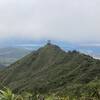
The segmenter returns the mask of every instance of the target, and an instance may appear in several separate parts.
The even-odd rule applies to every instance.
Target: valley
[[[2,66],[0,67],[5,66],[6,67],[10,65],[23,57],[31,52],[31,50],[28,50],[23,48],[9,47],[4,47],[0,48],[0,63]]]

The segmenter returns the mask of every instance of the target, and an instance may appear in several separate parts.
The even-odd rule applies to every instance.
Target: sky
[[[35,40],[42,39],[49,39],[67,41],[73,43],[91,45],[91,43],[95,45],[96,43],[96,45],[100,43],[100,0],[0,0],[0,42],[12,39],[23,39],[27,40],[31,39]]]

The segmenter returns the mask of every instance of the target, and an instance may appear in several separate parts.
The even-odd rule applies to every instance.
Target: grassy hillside
[[[96,60],[91,57],[87,55],[82,54],[76,51],[72,51],[66,52],[62,50],[62,49],[55,45],[49,44],[47,44],[47,45],[34,52],[31,53],[25,57],[13,64],[7,68],[0,72],[0,80],[2,84],[11,88],[16,92],[26,90],[34,91],[45,92],[47,93],[51,91],[51,92],[64,91],[64,92],[73,86],[77,87],[78,84],[78,86],[88,84],[96,79],[100,80],[100,61],[98,60]]]

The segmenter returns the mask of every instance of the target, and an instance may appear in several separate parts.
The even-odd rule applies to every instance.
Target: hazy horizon
[[[91,45],[99,46],[100,40],[100,27],[99,29],[100,23],[100,7],[99,5],[100,1],[98,0],[73,0],[28,0],[4,0],[0,2],[0,44],[5,43],[9,43],[9,41],[13,41],[11,42],[23,40],[29,41],[34,40],[40,40],[44,39],[46,40],[50,39],[59,41],[57,40],[65,41],[71,43]]]

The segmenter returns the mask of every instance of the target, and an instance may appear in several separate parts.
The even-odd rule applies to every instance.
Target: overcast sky
[[[0,38],[1,40],[5,40],[6,38],[10,38],[14,37],[21,38],[40,39],[44,38],[65,40],[69,42],[84,43],[99,43],[100,41],[100,0],[0,0]]]

